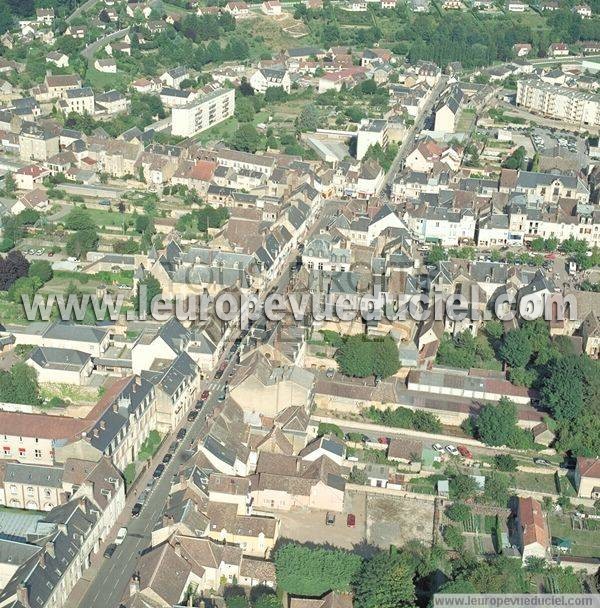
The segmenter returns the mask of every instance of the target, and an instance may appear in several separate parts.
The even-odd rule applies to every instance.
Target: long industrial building
[[[559,120],[584,127],[593,127],[600,126],[600,95],[580,91],[562,86],[552,84],[536,79],[526,79],[518,81],[516,103],[521,106],[531,111]]]

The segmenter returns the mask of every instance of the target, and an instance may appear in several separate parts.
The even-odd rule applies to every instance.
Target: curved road
[[[130,27],[127,27],[120,30],[111,33],[97,40],[84,48],[80,53],[82,57],[89,61],[94,57],[95,53],[107,43],[120,38],[124,37],[126,33],[130,30]]]

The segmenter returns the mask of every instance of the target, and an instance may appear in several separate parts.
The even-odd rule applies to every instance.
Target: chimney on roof
[[[48,554],[53,558],[55,557],[55,546],[53,541],[47,541],[45,545],[45,549]]]
[[[130,597],[134,596],[134,595],[140,591],[140,578],[139,574],[136,572],[130,577],[129,590]]]
[[[101,420],[99,424],[101,430],[105,430],[106,428],[106,424],[105,420]]]
[[[174,551],[177,556],[181,556],[181,546],[180,542],[176,541],[175,540],[174,547]]]
[[[16,592],[17,601],[22,604],[26,608],[30,608],[29,595],[29,591],[27,587],[24,583],[20,583],[17,587]]]
[[[93,431],[93,436],[96,438],[100,437],[99,436],[99,430],[98,428],[94,428]]]

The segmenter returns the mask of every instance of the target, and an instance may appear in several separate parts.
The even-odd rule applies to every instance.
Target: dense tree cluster
[[[341,370],[346,376],[363,377],[374,375],[379,378],[386,378],[396,373],[400,366],[398,349],[394,340],[390,336],[372,339],[363,335],[348,336],[336,354],[336,359]]]
[[[559,581],[561,592],[579,593],[583,590],[581,580],[571,569],[539,562],[529,564],[524,568],[519,560],[500,556],[481,559],[465,548],[465,541],[460,525],[444,525],[442,532],[445,545],[460,552],[458,557],[450,561],[442,545],[428,547],[416,541],[410,542],[400,549],[392,547],[389,552],[379,551],[368,557],[362,558],[353,553],[324,546],[306,546],[295,544],[285,544],[276,551],[274,557],[279,588],[284,592],[318,597],[330,590],[353,592],[355,608],[407,608],[427,604],[435,593],[533,593],[538,591],[539,580],[543,580],[540,590],[545,593],[552,593],[551,580]],[[470,515],[469,507],[460,504],[455,507],[456,521],[465,521]],[[251,594],[250,601],[254,608],[260,608],[253,603]]]
[[[490,343],[487,332],[480,332],[478,336],[474,337],[467,329],[465,331],[454,336],[443,335],[436,357],[436,362],[441,365],[466,369],[471,368],[499,368],[494,351]]]
[[[311,596],[319,596],[330,590],[341,591],[350,591],[352,583],[360,570],[362,560],[358,555],[339,549],[332,549],[321,547],[313,548],[292,543],[281,546],[277,551],[274,557],[278,586],[285,591],[292,594]]]
[[[30,265],[28,261],[19,250],[12,250],[4,257],[0,257],[0,291],[8,291],[18,279],[27,276]]]
[[[505,446],[524,449],[533,447],[533,437],[531,433],[517,426],[518,419],[517,414],[517,406],[505,396],[496,404],[489,403],[483,406],[476,420],[476,426],[479,439],[489,445],[498,446]]]
[[[41,401],[39,393],[39,387],[35,370],[25,363],[21,362],[13,365],[10,371],[0,371],[0,401],[10,403],[14,403],[34,405],[38,405]]]

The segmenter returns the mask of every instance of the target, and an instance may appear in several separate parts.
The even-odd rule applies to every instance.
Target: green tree
[[[43,285],[38,277],[23,277],[14,282],[8,293],[8,297],[12,302],[21,303],[24,295],[28,295],[30,302],[37,290]]]
[[[489,403],[483,406],[476,421],[478,436],[485,443],[489,445],[505,445],[509,447],[521,448],[532,447],[533,441],[531,434],[517,427],[517,409],[515,404],[506,397],[502,397],[497,404],[493,404]]]
[[[598,365],[585,357],[572,355],[559,358],[551,362],[543,381],[540,394],[542,402],[557,420],[575,420],[580,416],[590,395],[590,390],[596,385],[591,376],[598,373]]]
[[[440,262],[448,259],[448,255],[446,249],[440,245],[433,245],[427,253],[426,257],[426,261],[428,265],[434,265]]]
[[[368,481],[368,476],[364,470],[357,467],[354,467],[351,472],[349,476],[350,482],[359,485],[366,485]]]
[[[162,295],[162,288],[159,281],[151,275],[148,275],[138,282],[136,294],[134,297],[134,306],[140,315],[143,311],[148,315],[151,311],[152,301],[154,298]],[[143,293],[145,290],[145,298]]]
[[[282,603],[276,595],[272,594],[263,594],[252,604],[253,608],[282,608]]]
[[[312,548],[294,543],[287,543],[277,549],[274,558],[278,587],[285,592],[292,594],[312,596],[319,596],[330,590],[341,591],[348,591],[361,566],[362,560],[358,555],[339,549],[330,549],[323,547]]]
[[[53,278],[53,271],[51,265],[48,261],[44,260],[38,260],[32,262],[29,267],[28,276],[32,278],[36,277],[40,280],[41,284],[45,284]]]
[[[596,458],[600,457],[600,418],[597,413],[586,412],[573,420],[567,420],[560,423],[558,429],[558,438],[556,442],[556,448],[561,452],[571,452],[574,456],[578,456]]]
[[[347,338],[343,345],[339,348],[336,354],[336,359],[341,370],[345,375],[355,377],[365,377],[373,374],[374,342],[369,340],[363,335],[355,335]]]
[[[255,110],[254,105],[250,99],[242,95],[238,95],[236,98],[235,111],[235,116],[239,122],[244,123],[250,122],[253,120],[256,113]]]
[[[508,332],[505,336],[499,351],[500,356],[506,363],[512,367],[524,367],[529,361],[532,355],[532,348],[528,338],[525,332],[519,329]]]
[[[451,476],[449,485],[450,489],[450,497],[453,499],[464,500],[474,497],[478,490],[477,484],[471,476],[456,472]]]
[[[398,348],[393,338],[388,335],[382,339],[373,341],[373,373],[379,378],[386,378],[395,374],[400,369],[399,355]]]
[[[96,249],[99,241],[99,237],[95,229],[91,228],[89,229],[79,230],[68,237],[66,245],[66,250],[68,254],[82,260],[89,251]]]
[[[335,424],[329,423],[320,422],[318,428],[317,435],[320,436],[331,434],[343,440],[344,434],[341,428]]]
[[[474,586],[470,581],[462,579],[457,580],[449,581],[442,586],[439,591],[440,593],[453,594],[476,594],[476,590]]]
[[[504,334],[504,327],[501,321],[491,320],[493,321],[488,321],[485,325],[485,332],[489,337],[490,339],[495,340],[500,340]]]
[[[409,561],[399,554],[380,552],[373,557],[365,561],[357,576],[354,588],[354,602],[355,608],[393,608],[412,607],[415,603],[415,587],[413,581],[414,573]]]
[[[13,365],[9,372],[4,371],[0,372],[0,400],[3,401],[23,404],[36,405],[40,403],[39,388],[36,371],[24,362],[20,362]]]
[[[141,234],[147,231],[153,231],[153,220],[151,216],[145,215],[138,215],[135,219],[135,231]]]
[[[297,129],[301,132],[312,132],[316,131],[319,125],[320,117],[317,107],[312,103],[304,106],[299,115],[296,122]]]
[[[139,253],[140,246],[138,243],[138,241],[132,238],[130,238],[124,241],[120,241],[116,242],[113,246],[113,252],[121,254],[134,254]]]
[[[261,138],[256,128],[253,124],[247,123],[239,126],[234,135],[231,144],[237,150],[254,153],[259,149]]]
[[[80,207],[76,207],[71,210],[65,218],[64,223],[67,229],[76,231],[94,229],[96,225],[89,211]]]
[[[449,548],[458,551],[464,550],[465,540],[461,530],[458,526],[452,525],[445,525],[443,531],[443,537],[444,541]]]
[[[509,494],[509,481],[507,476],[501,473],[495,471],[486,477],[483,499],[487,503],[503,507],[507,505]]]
[[[499,471],[505,471],[512,472],[517,470],[517,461],[512,455],[508,454],[498,454],[494,456],[494,463],[496,467]]]
[[[470,507],[463,503],[455,502],[448,507],[447,506],[446,513],[447,517],[453,521],[458,522],[464,522],[468,521],[471,517],[472,512]]]
[[[509,169],[519,169],[522,167],[525,157],[526,152],[524,147],[520,146],[508,156],[502,164],[502,167]]]

